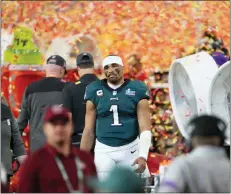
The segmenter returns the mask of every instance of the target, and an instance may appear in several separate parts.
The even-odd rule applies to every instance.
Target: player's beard
[[[123,79],[123,73],[121,73],[118,69],[114,70],[117,72],[109,74],[106,76],[109,82],[114,85],[117,85],[121,83]],[[110,75],[114,75],[115,77],[114,78],[110,78]]]

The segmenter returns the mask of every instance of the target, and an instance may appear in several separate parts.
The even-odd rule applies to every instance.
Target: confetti
[[[230,24],[229,20],[230,10],[230,2],[224,1],[205,1],[197,2],[183,1],[180,2],[162,1],[80,1],[82,2],[38,1],[28,2],[24,1],[2,1],[2,28],[11,34],[15,27],[22,24],[28,26],[33,30],[38,40],[37,45],[41,45],[41,50],[46,50],[49,46],[55,37],[68,37],[82,34],[94,37],[96,44],[96,48],[99,48],[102,58],[108,54],[118,54],[123,58],[125,66],[125,72],[130,78],[143,80],[149,85],[148,76],[153,76],[153,82],[167,83],[167,74],[163,70],[168,70],[172,60],[194,53],[204,47],[210,52],[214,40],[206,37],[199,43],[205,31],[222,39],[226,48],[230,51]],[[178,146],[180,146],[182,136],[173,123],[172,110],[169,99],[168,89],[153,89],[150,93],[151,97],[150,104],[150,108],[152,112],[152,132],[159,146],[155,146],[162,154],[171,155],[176,155],[176,152],[163,149],[166,142],[170,140]],[[141,57],[142,70],[128,67],[128,55],[138,52]],[[76,42],[85,43],[83,39],[79,39],[65,43],[73,46],[74,51],[78,53],[78,48],[74,48]],[[177,93],[181,99],[185,97],[180,90]],[[187,109],[185,116],[189,117],[192,113]],[[75,79],[79,78],[77,74],[72,75]],[[11,93],[14,86],[10,86]],[[160,74],[154,73],[161,70]]]
[[[39,1],[28,2],[22,1],[9,2],[5,1],[2,4],[2,25],[3,29],[10,30],[14,26],[25,24],[37,33],[40,41],[45,45],[49,46],[49,42],[55,37],[65,37],[82,33],[96,38],[97,48],[100,48],[103,57],[110,52],[117,53],[122,56],[126,65],[127,61],[125,56],[130,52],[138,52],[142,56],[144,65],[147,73],[151,72],[154,63],[156,68],[167,69],[171,63],[173,58],[177,58],[177,53],[179,48],[187,48],[184,54],[186,55],[190,52],[193,52],[193,47],[204,31],[208,28],[213,31],[223,39],[225,47],[230,51],[229,47],[230,43],[230,35],[229,31],[230,27],[229,19],[225,19],[229,13],[230,2],[213,2],[209,1],[199,2],[183,2],[175,3],[160,1],[131,1],[119,2],[115,1],[91,2],[92,1],[79,2]],[[47,48],[39,48],[43,50]],[[216,10],[223,10],[219,12]]]

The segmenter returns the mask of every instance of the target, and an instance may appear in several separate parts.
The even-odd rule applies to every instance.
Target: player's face
[[[123,67],[120,65],[113,63],[115,64],[111,64],[104,67],[104,72],[106,77],[109,82],[113,84],[117,84],[120,83],[120,82],[123,78]]]
[[[60,145],[66,142],[70,141],[70,139],[72,132],[72,125],[70,121],[67,121],[59,119],[58,121],[58,119],[51,122],[46,122],[44,126],[44,132],[47,138],[47,141],[53,144],[57,144]]]

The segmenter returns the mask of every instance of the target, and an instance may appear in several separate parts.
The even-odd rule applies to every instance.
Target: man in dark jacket
[[[70,112],[74,126],[74,132],[72,138],[72,143],[79,148],[83,130],[85,126],[85,117],[86,107],[84,99],[84,96],[87,85],[97,80],[98,78],[93,74],[94,70],[94,63],[92,55],[88,53],[82,53],[77,56],[77,69],[80,76],[80,80],[75,83],[67,85],[64,89],[63,92],[63,104]]]
[[[53,55],[47,59],[47,63],[45,66],[46,76],[44,79],[31,83],[25,90],[21,106],[21,111],[18,120],[19,128],[21,132],[25,129],[29,120],[30,134],[30,151],[32,152],[43,146],[45,142],[45,137],[42,128],[43,123],[42,118],[44,111],[46,107],[51,105],[58,104],[62,105],[62,91],[65,85],[67,84],[65,80],[61,79],[64,77],[66,70],[66,62],[61,56],[57,55]]]
[[[19,130],[17,123],[9,107],[3,98],[1,98],[1,159],[4,166],[6,170],[8,180],[8,184],[10,178],[13,174],[12,167],[12,156],[16,157],[20,164],[24,161],[27,156],[26,157],[26,152],[24,146]],[[11,150],[13,151],[13,156],[11,151]]]

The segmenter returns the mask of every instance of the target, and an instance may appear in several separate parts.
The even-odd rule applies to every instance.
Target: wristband
[[[149,150],[149,149],[151,146],[151,140],[152,134],[150,130],[147,130],[143,131],[140,135],[139,153],[139,157],[142,157],[147,161]]]

